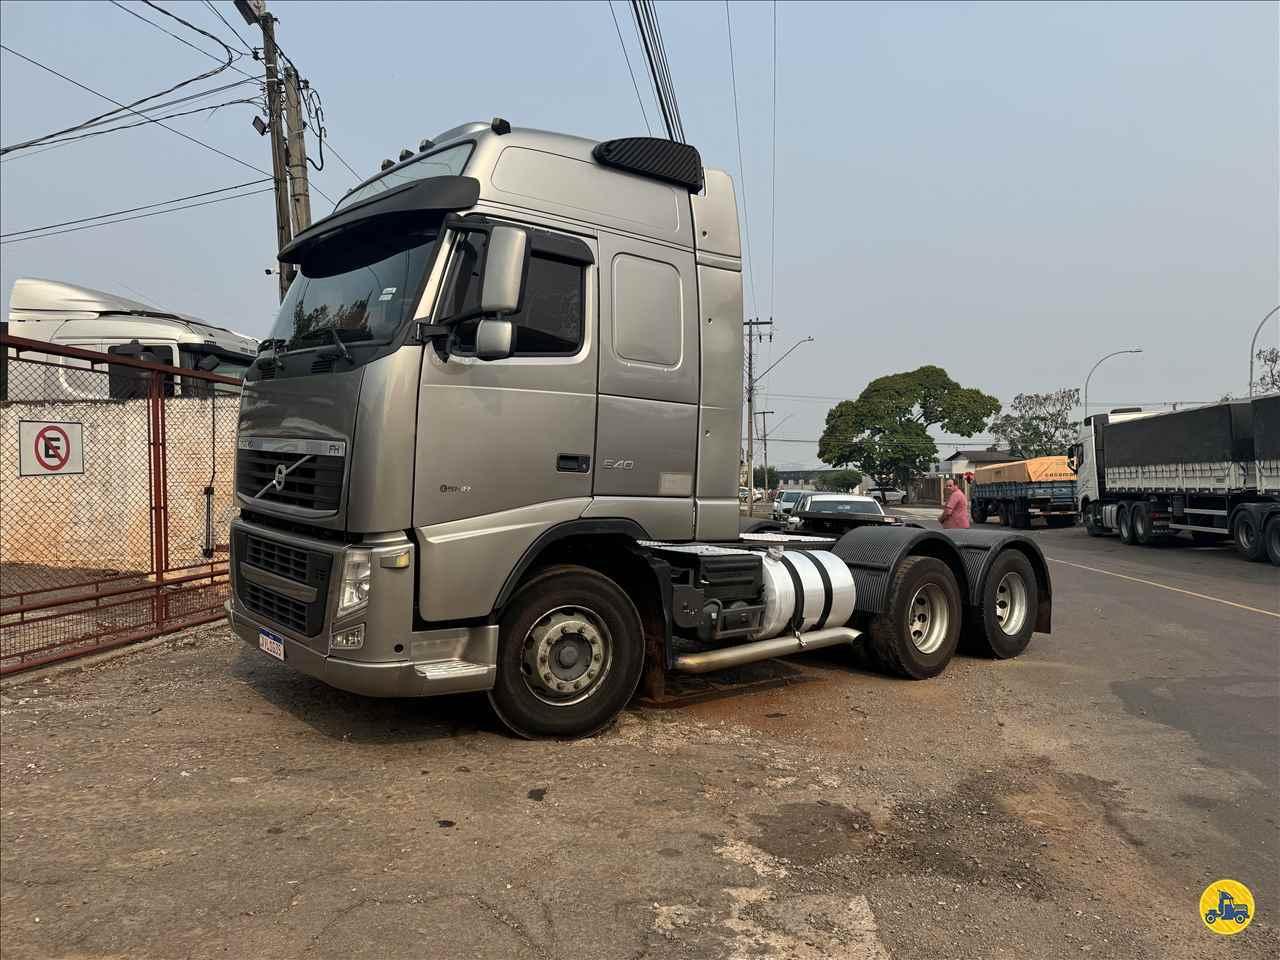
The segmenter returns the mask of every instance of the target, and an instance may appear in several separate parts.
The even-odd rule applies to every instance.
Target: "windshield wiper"
[[[332,337],[334,344],[337,348],[337,355],[339,355],[350,364],[354,366],[354,361],[336,327],[331,327],[326,330]]]
[[[259,343],[257,353],[260,354],[269,350],[274,350],[287,345],[287,341],[283,338],[266,338]]]

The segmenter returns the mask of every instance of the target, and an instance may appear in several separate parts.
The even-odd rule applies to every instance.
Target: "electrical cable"
[[[238,31],[216,8],[210,0],[203,0],[204,5],[228,28],[250,55],[253,55],[253,49]]]
[[[649,68],[651,80],[655,90],[656,99],[663,118],[668,137],[673,141],[677,140],[672,116],[663,90],[661,76],[656,63],[650,40],[641,10],[640,0],[631,0],[631,6]]]
[[[70,83],[77,87],[116,105],[185,139],[259,173],[270,176],[268,172],[250,163],[223,151],[207,143],[156,120],[152,120],[137,110],[133,109],[133,105],[126,105],[39,62],[0,43],[1,49]],[[79,129],[78,125],[48,136],[54,136]],[[0,153],[7,152],[18,147],[0,148]],[[155,95],[144,99],[152,99]]]
[[[747,267],[750,277],[750,287],[752,302],[752,315],[756,313],[757,300],[754,279],[754,262],[751,252],[747,190],[745,183],[745,170],[743,158],[738,96],[736,85],[736,71],[729,0],[724,0],[728,38],[735,123],[739,164],[739,180],[742,186],[742,200],[744,227],[744,235],[747,251]]]
[[[676,119],[676,124],[680,142],[687,142],[673,80],[671,73],[660,22],[653,0],[644,0],[649,12],[649,16],[657,41],[657,46],[673,113]]]
[[[193,115],[207,111],[214,111],[226,106],[241,104],[260,105],[256,98],[246,98],[227,101],[154,117],[149,117],[145,120],[110,127],[106,129],[94,130],[55,139],[46,142],[52,144],[63,144],[121,131],[146,125],[147,123]]]
[[[268,182],[269,177],[185,196],[88,217],[5,233],[0,233],[0,239],[49,230],[61,227],[112,217],[199,198]]]
[[[200,47],[131,9],[116,0],[108,0],[113,6],[160,31],[192,49],[216,61],[221,62],[221,58]],[[213,38],[227,50],[233,61],[239,59],[241,55],[237,52],[232,50],[218,38],[208,33],[204,34]],[[227,66],[246,77],[254,76],[230,63]],[[161,10],[169,16],[173,15]]]
[[[629,56],[616,15],[612,0],[607,0],[608,5],[615,27],[624,58],[643,117],[647,133],[652,137],[652,131],[639,90],[637,81],[630,62]]]
[[[48,237],[125,222],[132,221],[204,206],[229,200],[258,195],[274,191],[274,186],[261,189],[212,199],[170,208],[102,222],[85,224],[51,232],[0,241],[0,245],[4,245]]]
[[[777,138],[776,133],[777,107],[777,1],[772,0],[772,99],[771,118],[772,122],[771,141],[771,209],[770,272],[769,313],[771,320],[774,312],[776,277],[776,174],[777,170],[776,157]]]

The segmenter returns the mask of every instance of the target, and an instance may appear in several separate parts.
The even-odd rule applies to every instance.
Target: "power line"
[[[656,14],[651,0],[631,0],[631,7],[648,65],[657,100],[669,138],[676,142],[685,142],[684,133]]]
[[[189,110],[166,114],[156,117],[149,117],[145,120],[110,127],[106,129],[94,130],[55,139],[46,142],[52,144],[64,144],[134,128],[160,120],[178,118],[208,111],[214,111],[223,107],[240,104],[258,105],[256,99],[250,98],[242,98],[199,107]]]
[[[185,196],[88,217],[5,233],[0,233],[0,238],[8,238],[52,229],[131,213],[141,210],[172,204],[256,185],[267,182],[265,178]]]
[[[48,237],[125,222],[142,219],[204,206],[229,200],[258,195],[272,191],[274,187],[267,187],[262,189],[220,197],[184,205],[101,222],[84,224],[46,233],[0,241],[0,245],[4,245]]]
[[[676,127],[680,142],[686,142],[686,137],[667,56],[659,18],[653,0],[642,0],[642,4],[646,10],[651,29],[657,41],[655,47],[664,78],[667,92],[676,122]]]
[[[111,4],[126,13],[162,32],[188,47],[218,62],[223,62],[218,56],[196,45],[152,20],[125,6],[117,0],[108,0]],[[223,41],[204,31],[199,31],[210,37],[223,46],[230,58],[227,65],[232,69],[248,78],[252,75],[234,66],[233,61],[241,56],[236,52],[231,50]],[[175,16],[160,8],[154,7],[169,16]],[[188,24],[192,29],[199,30],[200,28],[192,26]],[[148,6],[155,6],[149,2]]]
[[[643,117],[647,132],[651,137],[652,131],[639,90],[638,85],[621,32],[612,0],[607,0],[608,5],[615,27],[624,58]]]
[[[728,38],[735,123],[739,164],[739,179],[742,186],[742,200],[744,223],[744,236],[746,241],[748,266],[752,301],[752,314],[756,312],[757,299],[754,281],[753,259],[751,252],[749,221],[749,214],[743,157],[738,96],[736,85],[736,71],[729,0],[724,0]]]
[[[249,54],[253,55],[253,49],[238,31],[216,8],[209,0],[203,0],[204,6],[208,8],[233,34]]]
[[[269,176],[268,172],[250,163],[223,151],[207,143],[169,126],[158,120],[153,120],[137,110],[133,109],[133,105],[126,105],[45,65],[0,43],[0,48],[21,59],[50,73],[92,94],[163,128],[177,135],[254,171]],[[73,127],[58,133],[71,132],[79,127]],[[18,148],[14,147],[0,150],[2,152]],[[144,99],[150,99],[161,94],[156,94]],[[175,87],[163,92],[171,92]]]

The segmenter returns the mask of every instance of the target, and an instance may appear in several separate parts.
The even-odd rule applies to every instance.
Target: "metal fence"
[[[228,528],[235,509],[233,478],[240,381],[215,374],[0,334],[0,613],[0,675],[221,618],[228,589]]]

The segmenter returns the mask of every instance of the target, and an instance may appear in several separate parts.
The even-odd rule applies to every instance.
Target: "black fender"
[[[1036,632],[1049,633],[1051,628],[1052,589],[1046,561],[1037,543],[1027,536],[1002,530],[967,529],[942,531],[896,527],[862,527],[847,532],[832,548],[832,552],[850,567],[856,590],[855,610],[862,613],[877,615],[887,609],[889,584],[899,564],[908,557],[920,555],[932,556],[947,563],[955,575],[963,597],[970,608],[980,606],[987,573],[997,556],[1005,550],[1016,549],[1026,556],[1036,576],[1040,595]]]
[[[525,551],[509,573],[495,601],[494,612],[501,610],[524,578],[527,572],[542,555],[555,546],[570,539],[597,540],[620,537],[632,542],[650,539],[644,528],[633,520],[622,518],[580,518],[556,524],[541,533]]]
[[[985,586],[986,577],[992,564],[1001,553],[1007,550],[1017,550],[1025,555],[1036,577],[1039,597],[1036,632],[1051,633],[1052,609],[1052,585],[1046,561],[1038,543],[1028,536],[999,529],[990,530],[976,529],[956,529],[943,532],[955,545],[969,574],[972,591],[969,595],[969,601],[972,606],[980,605]]]

